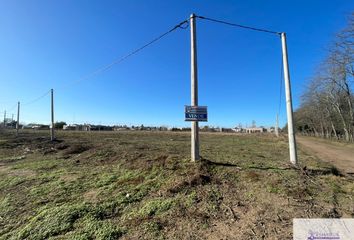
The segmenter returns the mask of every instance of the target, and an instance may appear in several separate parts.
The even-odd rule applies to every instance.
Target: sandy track
[[[313,154],[322,160],[331,163],[343,172],[349,174],[354,174],[354,148],[349,147],[344,145],[336,144],[332,144],[328,142],[324,142],[313,138],[307,137],[301,137],[297,136],[296,140],[300,145],[300,147],[309,153]]]

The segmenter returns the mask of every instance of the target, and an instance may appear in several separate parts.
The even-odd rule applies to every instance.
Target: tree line
[[[354,100],[353,89],[354,85],[353,74],[354,76],[353,59],[354,51],[353,47],[354,41],[354,12],[348,17],[348,22],[346,27],[337,33],[333,41],[327,50],[327,55],[318,68],[316,72],[310,81],[302,97],[300,106],[294,114],[295,126],[298,133],[326,138],[344,139],[346,141],[354,142],[354,110],[353,112]]]

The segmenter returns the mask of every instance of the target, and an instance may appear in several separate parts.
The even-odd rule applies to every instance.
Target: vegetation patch
[[[336,173],[332,166],[300,151],[299,156],[302,169],[296,169],[289,166],[286,138],[276,138],[269,135],[201,134],[202,160],[195,163],[190,162],[190,137],[188,133],[136,132],[102,133],[58,132],[57,138],[62,142],[51,143],[40,131],[36,133],[24,133],[17,139],[10,135],[0,135],[0,160],[8,159],[25,153],[25,159],[10,161],[0,161],[0,239],[116,239],[120,238],[131,239],[268,239],[272,237],[290,239],[292,229],[291,225],[293,217],[353,217],[354,180]],[[70,148],[79,145],[91,147],[80,153],[63,154]],[[56,148],[56,151],[43,155],[43,149]],[[8,144],[16,146],[8,149]]]
[[[46,239],[52,236],[63,234],[69,231],[73,230],[74,224],[77,220],[86,214],[89,210],[87,206],[83,205],[65,205],[57,207],[46,208],[40,211],[36,216],[29,220],[28,224],[19,230],[19,234],[18,235],[20,239]]]
[[[169,210],[175,203],[176,202],[172,199],[153,199],[153,200],[146,202],[140,209],[136,214],[137,217],[143,218],[150,217],[154,215],[158,215],[163,213]]]

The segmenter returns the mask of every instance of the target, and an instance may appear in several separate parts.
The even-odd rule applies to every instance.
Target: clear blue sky
[[[162,40],[106,72],[67,88],[62,88],[138,47],[189,17],[190,13],[252,26],[287,32],[290,68],[295,109],[299,104],[299,99],[306,83],[325,54],[325,50],[336,32],[345,26],[347,17],[354,8],[354,2],[346,0],[330,1],[323,0],[291,1],[190,1],[86,1],[82,0],[38,1],[0,0],[0,112],[11,107],[19,100],[23,103],[36,99],[51,88],[55,89],[55,119],[68,122],[114,124],[138,124],[180,126],[190,126],[184,120],[184,105],[190,104],[190,29],[175,31]],[[259,125],[273,125],[279,102],[280,66],[281,55],[279,38],[273,35],[234,28],[205,21],[197,20],[199,76],[199,105],[207,105],[209,109],[209,125],[235,126],[239,123],[250,125],[253,119]],[[49,95],[36,102],[22,107],[21,122],[33,122],[50,123],[50,102]],[[282,90],[281,125],[286,121],[283,88]],[[11,113],[17,112],[12,108]]]

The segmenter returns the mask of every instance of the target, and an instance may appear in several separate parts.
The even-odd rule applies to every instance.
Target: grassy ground
[[[44,135],[48,132],[26,132],[16,139],[8,133],[1,133],[0,141],[0,239],[206,239],[292,239],[292,218],[311,217],[354,217],[354,180],[341,175],[333,166],[323,163],[301,151],[299,153],[302,169],[293,169],[288,163],[288,151],[286,139],[265,135],[201,134],[201,153],[203,161],[196,163],[190,163],[190,137],[188,133],[148,132],[95,132],[90,133],[62,132],[58,134],[59,141],[52,143]]]

